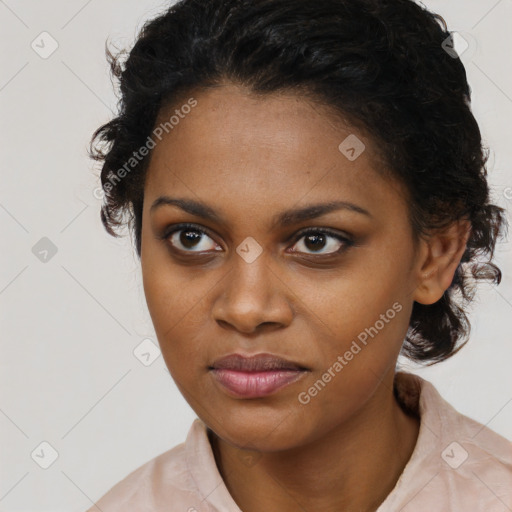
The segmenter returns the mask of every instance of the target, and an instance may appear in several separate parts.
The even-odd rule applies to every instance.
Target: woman
[[[500,281],[501,271],[490,261],[505,221],[502,209],[490,203],[480,131],[470,109],[470,93],[463,64],[454,55],[445,21],[409,0],[183,0],[146,24],[125,63],[110,54],[112,69],[120,82],[122,97],[119,115],[94,133],[92,156],[102,162],[101,182],[106,196],[101,219],[111,235],[129,219],[141,265],[148,307],[165,362],[179,389],[197,415],[186,442],[153,459],[117,484],[89,510],[278,511],[498,511],[512,509],[512,450],[508,440],[454,410],[425,379],[395,370],[400,352],[418,362],[437,363],[455,354],[467,340],[469,324],[464,311],[473,296],[475,280]]]

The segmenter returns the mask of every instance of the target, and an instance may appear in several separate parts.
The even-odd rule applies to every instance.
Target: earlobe
[[[419,303],[427,305],[435,303],[441,298],[452,282],[456,270],[465,251],[467,242],[471,232],[471,223],[467,220],[461,220],[450,224],[447,228],[437,231],[424,241],[419,262],[417,285],[412,298]]]

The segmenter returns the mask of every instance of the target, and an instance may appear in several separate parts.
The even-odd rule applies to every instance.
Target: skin
[[[329,110],[291,93],[259,96],[230,83],[192,95],[198,103],[153,149],[144,192],[141,263],[146,300],[166,365],[187,402],[212,431],[211,442],[217,465],[231,495],[242,511],[374,511],[394,487],[415,446],[420,422],[404,413],[392,394],[395,365],[407,329],[414,300],[428,305],[437,301],[447,289],[465,248],[469,227],[467,223],[455,223],[415,244],[407,213],[407,196],[400,184],[376,172],[382,164],[372,140],[334,117]],[[224,391],[207,370],[215,359],[234,352],[249,354],[269,352],[310,369],[297,381],[270,396],[256,399],[233,398]],[[298,400],[298,394],[308,390],[366,328],[372,325],[397,302],[403,307],[331,381],[305,405]],[[338,200],[347,201],[367,210],[371,216],[343,209],[287,226],[272,225],[272,218],[285,210]],[[204,202],[221,215],[224,221],[198,217],[170,204],[149,210],[154,201],[162,195]],[[347,246],[330,235],[320,245],[306,244],[306,238],[296,234],[304,228],[330,228],[342,236],[351,235],[355,245]],[[163,238],[170,228],[185,221],[209,231],[187,247],[180,244],[179,234]],[[355,161],[349,161],[337,147],[349,134],[355,134],[367,147]],[[251,264],[235,251],[249,235],[264,251]],[[171,109],[161,112],[160,121],[167,119]]]

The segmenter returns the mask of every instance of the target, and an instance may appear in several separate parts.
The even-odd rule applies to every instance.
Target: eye
[[[309,228],[298,233],[295,237],[295,241],[294,246],[299,246],[298,250],[293,248],[291,252],[310,254],[308,255],[330,255],[343,252],[355,243],[347,237],[326,228]],[[212,238],[205,229],[193,224],[180,224],[175,226],[174,225],[172,230],[168,230],[161,238],[167,240],[171,247],[180,252],[199,253],[217,251],[222,251],[222,248],[216,244]]]
[[[182,252],[202,252],[214,250],[223,250],[221,249],[215,249],[216,244],[204,229],[200,228],[193,224],[180,224],[182,225],[175,226],[173,230],[164,234],[162,238],[163,238],[169,241],[170,245]]]
[[[306,254],[317,255],[329,255],[342,252],[353,245],[353,241],[346,237],[324,228],[312,228],[297,234],[296,243],[299,247],[299,250],[294,250],[291,252],[305,252],[303,249],[314,251]],[[321,252],[324,248],[326,251]]]

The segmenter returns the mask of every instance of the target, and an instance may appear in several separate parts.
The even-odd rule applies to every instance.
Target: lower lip
[[[221,385],[235,396],[245,398],[257,398],[267,396],[288,385],[296,381],[307,372],[300,370],[286,370],[272,371],[250,372],[239,371],[224,369],[214,369],[210,371],[214,377]]]

